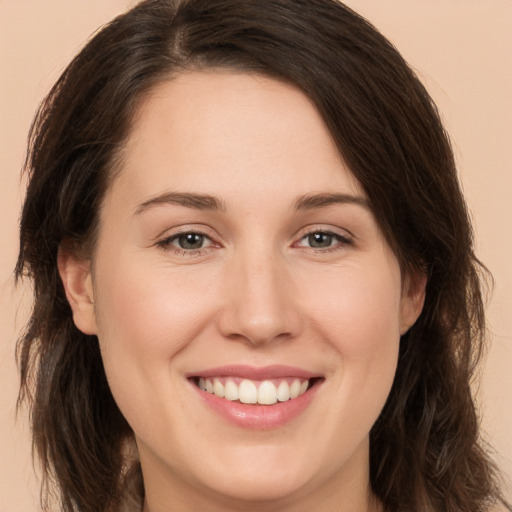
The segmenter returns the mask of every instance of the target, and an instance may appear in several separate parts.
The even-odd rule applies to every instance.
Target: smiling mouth
[[[303,395],[313,386],[322,379],[316,378],[304,379],[306,378],[283,378],[264,380],[253,380],[245,378],[229,377],[195,377],[190,380],[203,391],[232,402],[238,402],[243,404],[264,405],[273,405],[282,402],[291,401]]]

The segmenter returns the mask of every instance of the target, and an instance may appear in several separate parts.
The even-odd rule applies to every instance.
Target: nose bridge
[[[292,283],[287,278],[287,271],[285,259],[266,242],[255,247],[248,247],[239,251],[235,257],[227,272],[226,283],[228,290],[228,299],[225,304],[225,309],[222,314],[224,320],[223,325],[224,334],[233,337],[242,337],[255,344],[259,344],[269,342],[279,337],[295,335],[297,330],[297,317],[291,294]]]

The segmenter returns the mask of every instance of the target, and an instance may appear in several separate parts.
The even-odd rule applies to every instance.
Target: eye
[[[305,237],[310,247],[317,248],[326,248],[331,246],[334,239],[333,235],[329,233],[319,232],[310,234]]]
[[[316,232],[309,233],[302,237],[298,244],[301,247],[309,247],[315,249],[330,249],[335,248],[341,245],[346,245],[351,244],[351,240],[346,237],[339,234],[327,231],[314,231]]]
[[[207,235],[196,232],[183,232],[167,238],[158,243],[158,245],[164,248],[173,248],[187,252],[200,250],[213,245],[212,241]]]
[[[186,234],[181,234],[174,238],[174,245],[176,245],[183,249],[192,250],[202,248],[207,238],[206,236],[198,233],[184,233]]]

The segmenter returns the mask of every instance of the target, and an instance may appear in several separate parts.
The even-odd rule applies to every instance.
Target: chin
[[[227,499],[254,505],[271,502],[285,504],[288,500],[292,500],[299,492],[302,493],[307,485],[308,479],[303,476],[283,470],[277,472],[256,470],[252,471],[249,470],[235,475],[219,476],[207,483],[214,492],[224,496]]]

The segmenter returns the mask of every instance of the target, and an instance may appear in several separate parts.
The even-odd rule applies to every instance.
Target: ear
[[[400,335],[405,334],[416,321],[421,313],[424,304],[427,281],[426,273],[419,271],[406,272],[403,284],[400,311]]]
[[[90,264],[89,260],[81,259],[60,245],[58,252],[57,263],[60,276],[65,290],[66,296],[72,310],[74,322],[77,328],[85,334],[97,334],[96,320],[94,306],[94,297]]]

